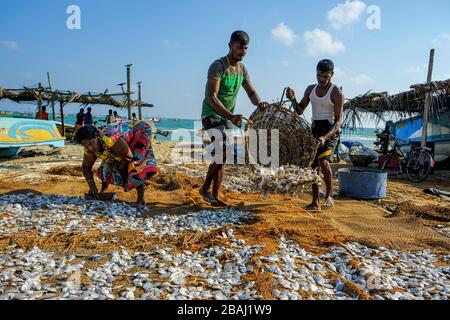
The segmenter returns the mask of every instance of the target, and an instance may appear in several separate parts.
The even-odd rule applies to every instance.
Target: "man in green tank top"
[[[216,129],[223,133],[223,142],[226,142],[225,130],[231,128],[231,123],[241,128],[242,122],[242,114],[234,114],[238,92],[242,85],[245,90],[253,105],[260,107],[266,107],[268,104],[262,101],[252,85],[246,68],[241,62],[244,58],[248,50],[250,40],[248,34],[243,31],[237,31],[232,34],[229,44],[229,51],[228,55],[215,61],[210,67],[208,73],[208,79],[206,87],[202,110],[202,121],[204,130]],[[215,150],[215,158],[219,153],[219,158],[223,159],[222,163],[213,162],[210,166],[204,183],[199,192],[205,201],[215,206],[228,206],[227,203],[220,199],[219,193],[223,178],[226,155],[226,148],[224,143],[224,147],[220,150]],[[210,136],[213,142],[216,137]]]

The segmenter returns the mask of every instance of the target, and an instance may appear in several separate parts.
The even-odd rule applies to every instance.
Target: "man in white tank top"
[[[330,163],[335,150],[338,146],[339,134],[343,121],[344,97],[339,88],[331,82],[334,72],[334,63],[330,60],[323,60],[318,63],[317,70],[317,76],[318,84],[309,86],[306,90],[303,99],[298,103],[293,89],[287,89],[287,97],[294,103],[295,109],[297,114],[302,115],[311,101],[313,114],[312,123],[312,128],[313,134],[318,143],[318,151],[314,162],[313,167],[323,173],[327,191],[325,203],[325,207],[334,207],[332,183],[332,172]],[[307,210],[321,210],[319,186],[315,183],[313,186],[313,199],[312,204],[306,207]]]

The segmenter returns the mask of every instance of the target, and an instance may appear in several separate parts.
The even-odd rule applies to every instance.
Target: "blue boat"
[[[450,158],[450,110],[441,112],[432,117],[428,125],[427,145],[432,148],[434,155],[435,162],[440,162],[445,161]],[[394,124],[394,125],[390,130],[393,135],[400,139],[413,142],[414,143],[420,144],[422,138],[423,122],[423,116],[419,116],[400,121]],[[408,144],[404,143],[404,147],[406,148]]]
[[[23,147],[49,145],[58,148],[63,148],[65,144],[65,140],[61,135],[56,126],[56,122],[49,121],[30,119],[0,117],[0,156],[9,157],[17,155]]]

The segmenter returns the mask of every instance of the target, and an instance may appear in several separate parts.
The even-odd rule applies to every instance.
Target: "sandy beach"
[[[173,164],[170,157],[174,143],[159,142],[154,146],[161,173],[146,186],[147,209],[140,212],[132,206],[136,197],[135,190],[127,194],[119,188],[111,189],[119,195],[115,204],[83,200],[87,187],[81,172],[82,147],[70,144],[61,150],[43,147],[27,150],[20,158],[0,160],[0,297],[4,299],[16,298],[37,299],[446,299],[450,297],[450,203],[440,198],[425,194],[422,189],[431,187],[450,192],[450,173],[438,171],[424,183],[414,184],[403,178],[390,178],[387,198],[379,201],[361,201],[337,197],[335,208],[318,213],[308,212],[302,209],[311,199],[309,190],[297,197],[281,195],[261,195],[247,178],[251,169],[244,166],[229,166],[226,171],[224,198],[234,206],[230,209],[215,209],[202,202],[198,191],[207,168],[206,164]],[[74,273],[78,272],[78,281],[71,279]]]

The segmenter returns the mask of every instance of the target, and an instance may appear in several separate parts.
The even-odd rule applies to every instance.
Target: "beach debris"
[[[403,202],[399,204],[393,213],[393,215],[403,215],[401,214],[410,215],[414,215],[418,218],[421,218],[432,221],[446,222],[450,222],[450,207],[446,206],[430,205],[422,205],[408,201],[409,202]]]
[[[66,176],[79,177],[83,177],[83,174],[81,165],[66,165],[62,166],[54,167],[46,171],[47,174],[53,175]]]
[[[174,191],[182,188],[184,182],[190,182],[189,180],[185,178],[180,176],[176,171],[171,169],[171,170],[167,171],[165,170],[161,172],[159,176],[157,181],[160,186],[161,189],[165,191]]]
[[[350,149],[349,155],[350,159],[353,164],[354,165],[358,167],[368,167],[373,161],[378,159],[379,155],[378,153],[366,147],[356,146]]]
[[[278,194],[284,194],[297,195],[303,192],[305,185],[316,183],[320,185],[323,177],[316,170],[310,169],[303,169],[294,165],[289,165],[285,167],[273,168],[257,167],[251,178],[258,187],[258,189],[265,193]]]

